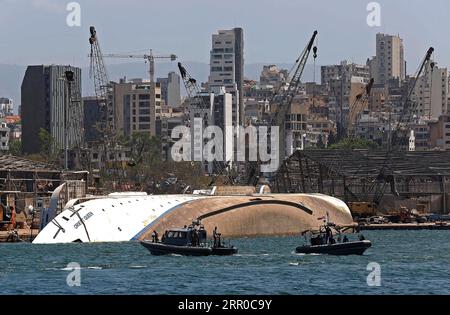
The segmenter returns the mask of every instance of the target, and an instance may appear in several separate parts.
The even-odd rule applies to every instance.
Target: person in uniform
[[[158,243],[159,241],[159,237],[158,233],[154,230],[152,234],[152,242],[154,243]]]
[[[217,247],[218,234],[217,229],[217,225],[213,231],[214,247]]]

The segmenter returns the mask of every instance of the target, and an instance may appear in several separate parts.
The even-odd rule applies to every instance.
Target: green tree
[[[123,146],[131,148],[131,157],[134,162],[138,165],[143,163],[147,165],[153,165],[153,164],[161,161],[161,143],[159,139],[155,137],[151,137],[148,133],[139,132],[135,132],[129,139],[124,139]]]
[[[13,140],[9,142],[9,149],[8,153],[15,156],[21,156],[22,154],[22,145],[20,140]]]
[[[45,157],[50,161],[52,162],[57,160],[57,154],[55,149],[56,147],[56,142],[55,140],[50,133],[45,129],[41,128],[39,132],[39,137],[41,148],[40,154],[44,157]]]

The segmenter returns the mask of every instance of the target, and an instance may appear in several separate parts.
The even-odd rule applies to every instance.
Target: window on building
[[[214,72],[218,72],[222,71],[222,67],[211,67],[211,71]]]
[[[213,57],[213,59],[222,59],[222,55],[220,54],[214,54]]]
[[[150,124],[139,124],[139,129],[142,130],[150,130]]]
[[[139,94],[139,100],[150,100],[150,94]],[[135,96],[134,94],[133,96]],[[134,98],[135,100],[135,97]]]
[[[143,117],[139,117],[139,122],[150,122],[150,117],[148,116],[141,116]]]
[[[140,109],[139,110],[139,114],[142,115],[150,115],[150,109],[148,108],[142,108]]]
[[[233,71],[233,67],[224,67],[224,71]]]

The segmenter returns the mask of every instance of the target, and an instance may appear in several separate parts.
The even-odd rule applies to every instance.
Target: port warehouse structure
[[[444,151],[422,151],[408,152],[394,151],[390,153],[385,151],[357,150],[298,150],[282,163],[279,170],[274,177],[272,185],[274,191],[280,192],[321,193],[341,199],[347,203],[354,202],[373,202],[378,187],[383,196],[378,206],[378,210],[386,212],[405,206],[411,209],[421,209],[427,212],[445,214],[449,213],[450,193],[450,152]],[[384,167],[384,176],[379,176]]]
[[[66,172],[59,169],[54,165],[49,163],[33,161],[20,157],[9,155],[0,155],[0,205],[9,207],[13,207],[19,211],[24,210],[31,205],[38,211],[43,207],[48,207],[50,198],[54,190],[63,183],[67,183],[66,187],[61,197],[61,205],[64,206],[67,201],[74,198],[85,196],[87,189],[87,172]]]

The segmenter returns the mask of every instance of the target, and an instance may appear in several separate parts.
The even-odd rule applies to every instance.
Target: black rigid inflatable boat
[[[341,243],[322,245],[318,245],[312,246],[310,245],[300,246],[296,248],[296,253],[311,254],[317,254],[340,255],[344,256],[347,255],[363,255],[366,250],[372,246],[370,241],[364,240],[366,241],[351,242],[345,243]]]
[[[172,254],[190,256],[208,256],[213,255],[224,256],[236,254],[238,251],[236,247],[223,245],[219,233],[219,238],[216,240],[214,245],[210,246],[207,243],[207,233],[203,226],[199,224],[201,227],[197,230],[194,224],[180,229],[172,229],[165,232],[160,243],[157,237],[153,237],[152,241],[144,240],[140,242],[142,246],[149,250],[152,255],[165,255]]]
[[[325,225],[320,227],[319,231],[305,231],[301,234],[306,238],[308,234],[310,245],[304,245],[296,247],[296,253],[307,254],[323,254],[344,256],[349,255],[363,255],[366,250],[372,246],[372,244],[369,240],[365,240],[364,236],[360,235],[359,241],[350,241],[345,233],[351,228],[341,228],[332,223],[325,221]]]

